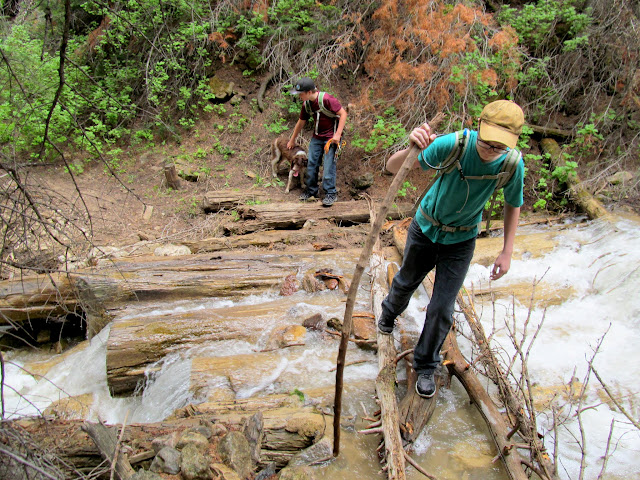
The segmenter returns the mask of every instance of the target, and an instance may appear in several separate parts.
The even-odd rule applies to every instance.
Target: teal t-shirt
[[[444,225],[451,226],[472,226],[480,223],[484,207],[494,191],[497,180],[461,179],[457,167],[452,172],[442,175],[430,189],[422,200],[420,206],[424,213]],[[476,149],[477,131],[467,130],[470,135],[468,146],[460,161],[465,176],[495,175],[499,173],[507,154],[487,163],[481,160]],[[466,231],[446,232],[429,222],[418,209],[415,218],[425,235],[434,243],[449,244],[458,243],[475,237],[478,233],[477,228]],[[429,170],[429,164],[439,166],[448,156],[454,147],[456,139],[455,133],[437,137],[418,157],[423,170]],[[505,201],[510,205],[517,208],[523,204],[523,191],[524,163],[520,160],[513,175],[504,188]]]

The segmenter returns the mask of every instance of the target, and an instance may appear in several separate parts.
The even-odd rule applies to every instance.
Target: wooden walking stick
[[[339,454],[341,406],[343,386],[343,377],[346,353],[352,326],[352,318],[357,292],[364,269],[387,214],[389,208],[408,173],[418,156],[420,149],[414,145],[407,153],[401,167],[395,176],[379,209],[357,263],[348,293],[337,360],[336,381],[334,403],[334,432],[333,453],[336,458]]]
[[[352,318],[357,292],[364,269],[388,212],[389,208],[408,173],[413,166],[421,149],[414,144],[411,149],[407,152],[402,164],[395,176],[381,205],[372,225],[371,230],[363,248],[353,276],[347,298],[341,338],[337,360],[336,379],[334,402],[334,441],[333,448],[334,458],[339,455],[341,409],[342,405],[343,377],[347,347],[352,327]],[[443,120],[444,116],[440,111],[429,123],[433,129]]]

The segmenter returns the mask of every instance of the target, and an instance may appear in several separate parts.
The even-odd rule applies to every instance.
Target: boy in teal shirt
[[[468,146],[459,160],[461,171],[455,168],[439,177],[424,197],[409,228],[402,266],[394,278],[388,295],[382,303],[382,315],[378,323],[378,330],[384,334],[392,334],[396,317],[405,310],[412,295],[429,271],[436,267],[434,290],[427,309],[424,327],[414,350],[414,369],[418,375],[416,390],[421,397],[429,398],[435,394],[436,388],[433,374],[440,361],[440,349],[451,326],[456,296],[463,283],[472,258],[483,209],[495,189],[497,180],[470,178],[475,177],[494,177],[501,169],[509,150],[515,148],[524,123],[524,115],[520,107],[511,101],[501,100],[488,104],[481,113],[478,131],[469,131]],[[520,160],[514,173],[504,187],[505,200],[503,249],[494,264],[490,279],[496,280],[506,274],[510,267],[516,228],[523,199],[524,164]],[[414,166],[427,170],[441,165],[455,147],[456,135],[451,134],[436,138],[427,123],[411,132],[409,141],[422,149]],[[388,160],[387,169],[394,174],[398,171],[410,147],[399,151]]]

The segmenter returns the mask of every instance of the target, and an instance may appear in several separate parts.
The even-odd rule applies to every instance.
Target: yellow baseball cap
[[[479,137],[482,141],[497,142],[501,143],[511,148],[515,148],[524,123],[524,114],[521,108],[516,103],[506,100],[500,100],[487,104],[484,108],[480,116]]]

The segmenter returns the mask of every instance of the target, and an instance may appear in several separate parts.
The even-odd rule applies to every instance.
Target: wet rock
[[[212,427],[212,435],[215,437],[221,437],[227,434],[228,432],[227,428],[224,425],[220,424],[214,424]]]
[[[183,245],[178,245],[168,244],[156,248],[154,251],[154,256],[172,256],[191,255],[191,251],[187,246]]]
[[[309,293],[312,293],[325,290],[326,288],[324,282],[317,278],[314,273],[307,273],[303,278],[302,282],[302,286],[303,290]]]
[[[182,450],[180,466],[181,475],[184,480],[213,480],[213,473],[209,466],[208,458],[199,451],[195,445],[191,444],[187,444]]]
[[[200,433],[192,430],[186,430],[180,437],[177,442],[176,447],[178,450],[183,449],[188,445],[192,445],[200,451],[205,453],[208,449],[209,445],[208,439]]]
[[[153,472],[170,474],[175,475],[180,472],[181,453],[176,449],[169,447],[163,447],[157,454],[151,464],[150,469]]]
[[[235,471],[242,478],[246,478],[252,472],[251,455],[251,448],[249,443],[245,436],[240,432],[232,431],[222,438],[218,447],[219,454],[224,463]]]
[[[153,439],[152,444],[152,448],[156,454],[160,452],[163,448],[168,447],[173,448],[176,444],[176,434],[169,434],[171,435],[166,435]]]
[[[291,274],[286,277],[280,290],[280,295],[285,296],[289,296],[293,294],[298,291],[299,287],[298,281],[295,274]]]
[[[325,324],[324,320],[321,314],[314,314],[313,316],[309,317],[303,321],[302,325],[309,330],[313,330],[320,331],[324,330]]]
[[[264,434],[263,427],[264,429],[264,421],[262,412],[258,412],[245,421],[243,432],[249,443],[251,454],[251,458],[254,465],[258,464],[260,461],[260,451]]]
[[[306,328],[300,325],[289,325],[276,328],[271,334],[266,345],[266,349],[283,348],[291,345],[305,343]]]
[[[376,337],[376,328],[373,316],[366,314],[354,314],[352,318],[353,318],[353,334],[356,339],[367,340],[372,339]]]
[[[334,318],[329,319],[327,322],[327,327],[334,330],[341,332],[342,330],[342,323],[340,319],[334,317]]]
[[[287,467],[280,471],[279,480],[314,480],[315,478],[312,471],[310,467],[306,466],[297,466],[293,467]]]
[[[333,453],[333,445],[331,440],[325,436],[321,440],[307,448],[294,455],[288,465],[290,466],[297,466],[308,465],[312,463],[332,457]]]

